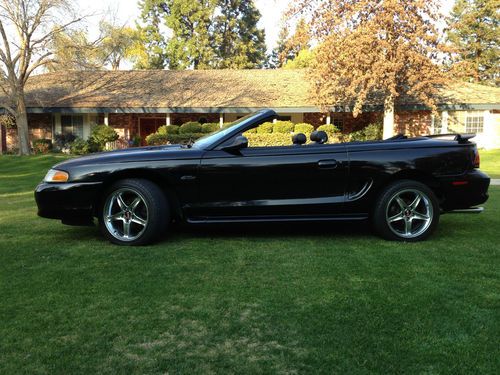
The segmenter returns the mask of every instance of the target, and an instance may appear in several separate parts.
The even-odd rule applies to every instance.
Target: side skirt
[[[352,215],[341,215],[319,216],[255,216],[243,217],[237,216],[233,217],[229,216],[205,217],[195,217],[187,218],[187,223],[192,224],[224,223],[246,223],[287,222],[310,222],[333,221],[359,221],[368,219],[368,214],[354,214]]]

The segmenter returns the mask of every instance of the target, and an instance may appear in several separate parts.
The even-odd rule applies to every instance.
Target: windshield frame
[[[191,146],[194,148],[208,150],[212,150],[227,140],[236,135],[250,129],[255,127],[268,120],[271,120],[277,117],[276,111],[266,109],[268,110],[261,110],[247,115],[237,120],[230,126],[226,128],[222,128],[199,139]]]

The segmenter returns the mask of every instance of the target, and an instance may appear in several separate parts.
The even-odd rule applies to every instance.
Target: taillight
[[[479,152],[476,146],[474,149],[474,160],[473,164],[474,168],[480,168],[480,157]]]

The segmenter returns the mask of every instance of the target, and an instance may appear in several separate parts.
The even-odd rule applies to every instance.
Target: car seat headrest
[[[302,133],[297,133],[292,136],[292,141],[294,145],[302,145],[306,143],[307,141],[307,137]]]
[[[323,144],[327,142],[328,140],[328,136],[326,132],[322,131],[313,131],[310,136],[311,141],[312,141],[318,144]]]

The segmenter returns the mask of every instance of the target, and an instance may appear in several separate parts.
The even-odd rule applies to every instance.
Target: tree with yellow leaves
[[[316,51],[310,74],[315,89],[314,94],[319,105],[326,109],[336,105],[350,105],[354,116],[362,113],[364,105],[380,100],[384,107],[384,139],[394,134],[394,106],[403,95],[412,97],[435,110],[440,86],[446,82],[442,69],[436,62],[439,58],[442,48],[436,24],[440,18],[439,8],[436,0],[324,0],[320,1],[300,0],[289,13],[294,15],[309,18],[312,31],[319,44]]]

